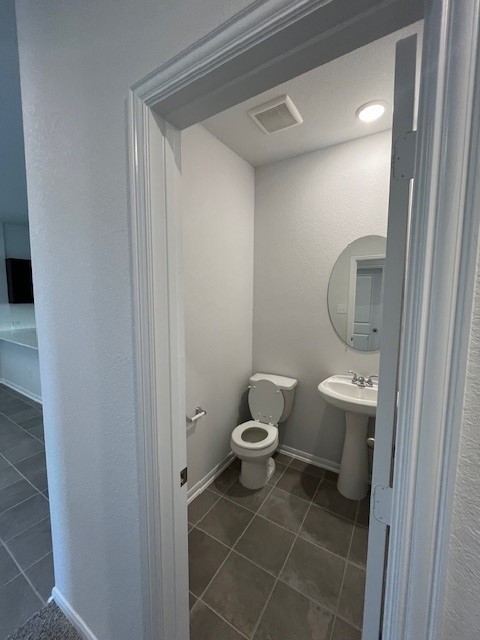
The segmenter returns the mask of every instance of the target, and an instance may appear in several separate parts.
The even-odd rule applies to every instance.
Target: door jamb
[[[384,628],[384,638],[438,640],[441,635],[459,442],[461,430],[480,216],[480,129],[479,0],[429,0],[426,9],[417,138],[417,147],[404,314],[404,331],[396,439],[396,448],[389,561],[386,578]]]
[[[358,265],[357,267],[359,261],[366,260],[385,259],[385,256],[377,255],[363,255],[361,256],[352,256],[350,260],[349,289],[347,317],[347,343],[350,347],[353,343],[354,325],[355,306],[356,292],[356,280]],[[381,268],[384,272],[384,267]]]
[[[480,182],[478,155],[480,136],[476,115],[480,109],[477,74],[479,0],[429,0],[426,13],[414,208],[423,211],[411,233],[405,314],[404,359],[397,434],[390,555],[386,575],[384,638],[436,638],[441,624],[449,532],[461,420],[479,217],[479,196],[474,186]],[[139,478],[146,633],[145,640],[187,640],[188,634],[186,539],[186,487],[180,488],[173,461],[182,460],[180,430],[184,428],[184,360],[177,193],[179,182],[179,132],[151,110],[167,86],[171,96],[190,83],[207,81],[209,70],[224,62],[225,42],[236,42],[232,55],[240,57],[260,37],[268,38],[269,29],[286,35],[301,13],[324,4],[313,0],[278,1],[276,10],[259,2],[173,60],[132,87],[127,98],[128,150],[135,319],[135,353],[140,474]],[[433,394],[428,391],[433,366],[441,381]],[[254,35],[250,28],[260,10],[263,18]],[[438,403],[439,390],[445,391],[445,402]]]

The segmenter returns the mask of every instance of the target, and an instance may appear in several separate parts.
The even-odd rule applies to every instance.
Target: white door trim
[[[179,470],[185,462],[185,389],[179,229],[175,196],[178,185],[178,131],[168,124],[190,121],[195,110],[185,108],[185,94],[198,106],[199,119],[216,104],[220,111],[229,92],[222,71],[228,66],[230,87],[241,78],[234,92],[237,102],[258,92],[259,74],[251,73],[252,52],[259,51],[259,60],[277,82],[321,63],[301,55],[311,55],[320,40],[331,42],[349,35],[352,49],[365,43],[356,35],[354,18],[320,35],[299,52],[297,28],[302,21],[322,25],[321,13],[356,5],[363,18],[357,22],[370,39],[382,36],[383,21],[391,31],[404,25],[392,22],[396,16],[405,21],[407,7],[412,15],[414,0],[360,1],[278,0],[274,3],[257,2],[163,67],[135,84],[128,96],[128,143],[135,319],[135,347],[140,471],[139,480],[142,538],[146,640],[188,640],[186,529],[186,487],[179,488]],[[478,0],[431,0],[425,29],[426,63],[420,109],[420,136],[415,206],[425,212],[412,231],[409,264],[403,379],[399,415],[402,427],[398,429],[392,538],[396,545],[388,563],[385,607],[386,639],[434,638],[441,615],[446,553],[430,554],[431,549],[446,551],[465,373],[467,339],[472,296],[472,269],[478,220],[475,186],[478,127],[472,127],[474,65],[478,39]],[[439,373],[434,402],[425,385],[432,380],[432,370]],[[448,401],[439,410],[438,394],[445,389]],[[470,156],[464,157],[463,142],[472,139]],[[271,44],[269,65],[264,62]],[[428,561],[419,562],[424,551]],[[167,118],[155,117],[153,110]],[[452,286],[444,287],[445,277]]]
[[[390,533],[390,549],[385,598],[384,638],[439,640],[443,618],[443,605],[459,439],[461,428],[468,341],[470,332],[473,286],[478,238],[480,201],[479,129],[480,109],[479,78],[479,0],[430,0],[426,9],[415,179],[404,317],[405,321],[397,426],[393,503],[394,518]]]
[[[352,256],[350,260],[349,291],[347,314],[347,343],[349,346],[353,345],[355,308],[356,294],[357,266],[359,261],[368,260],[385,260],[385,255],[363,255],[361,256]],[[383,271],[385,267],[381,267]]]

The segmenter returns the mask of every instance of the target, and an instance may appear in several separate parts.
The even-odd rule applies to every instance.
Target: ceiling
[[[422,22],[418,22],[306,73],[205,120],[202,124],[220,140],[254,167],[259,166],[386,130],[391,129],[392,113],[395,44],[398,40],[414,33],[418,33],[421,46]],[[303,124],[272,134],[266,134],[259,129],[248,114],[248,110],[283,94],[290,96],[303,118]],[[359,106],[376,98],[388,102],[386,113],[378,121],[368,124],[360,121],[355,114]]]

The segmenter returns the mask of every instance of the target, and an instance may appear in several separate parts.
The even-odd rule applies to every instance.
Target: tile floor
[[[0,384],[0,640],[4,640],[15,629],[43,606],[50,596],[54,581],[53,576],[52,545],[50,530],[49,508],[43,436],[43,419],[41,406]]]
[[[368,529],[368,499],[358,502],[347,500],[336,489],[336,475],[277,452],[275,473],[267,486],[256,492],[246,490],[238,481],[240,461],[236,460],[201,494],[189,506],[190,623],[192,640],[238,640],[247,638],[257,640],[360,640],[361,636]]]

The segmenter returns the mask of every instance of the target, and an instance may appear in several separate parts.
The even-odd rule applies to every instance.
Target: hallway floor
[[[48,496],[43,435],[42,406],[0,384],[0,640],[4,639],[42,607],[50,596],[53,585],[53,568]]]
[[[336,475],[277,452],[275,473],[268,485],[259,491],[247,491],[238,481],[240,461],[236,460],[204,491],[189,506],[190,622],[192,640],[238,640],[247,638],[259,640],[361,640],[367,546],[369,505],[368,498],[360,502],[350,501],[343,497],[336,488]]]

